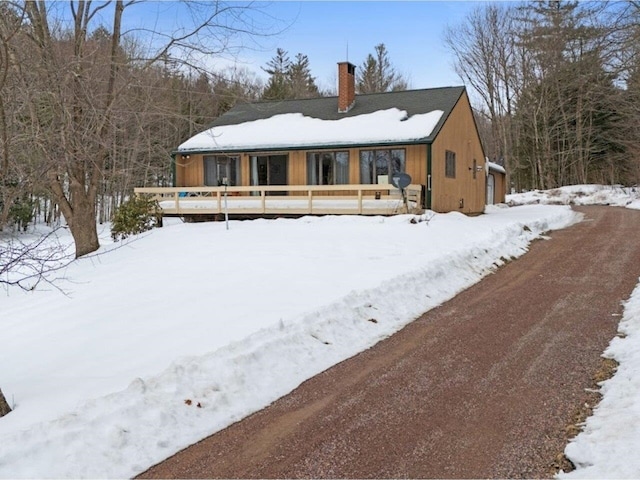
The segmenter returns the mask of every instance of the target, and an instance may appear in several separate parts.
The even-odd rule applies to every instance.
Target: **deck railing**
[[[304,214],[319,214],[392,215],[402,213],[416,213],[421,211],[421,197],[422,187],[418,185],[411,185],[404,190],[408,201],[404,201],[400,191],[392,185],[388,184],[365,185],[361,184],[306,186],[247,186],[211,187],[207,186],[193,187],[141,187],[134,190],[137,195],[146,194],[158,201],[164,215],[222,214],[226,212],[239,215]]]

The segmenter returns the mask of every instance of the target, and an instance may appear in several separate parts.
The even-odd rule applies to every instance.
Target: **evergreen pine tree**
[[[400,73],[398,73],[391,63],[385,45],[382,43],[375,46],[375,55],[369,54],[359,71],[357,82],[357,88],[359,93],[376,93],[392,91],[407,90],[407,82]]]
[[[278,47],[275,55],[267,64],[267,68],[262,69],[271,76],[270,77],[266,87],[261,97],[266,100],[282,100],[290,98],[290,83],[288,80],[288,76],[291,66],[291,62],[286,51]]]
[[[266,100],[280,100],[289,99],[310,98],[320,96],[319,90],[311,73],[308,56],[298,52],[293,62],[289,60],[288,54],[285,50],[278,48],[274,57],[267,63],[267,67],[262,69],[269,74],[270,78],[261,97]]]
[[[298,53],[295,58],[295,62],[291,64],[287,75],[289,83],[291,98],[299,99],[300,98],[310,98],[319,96],[319,91],[314,78],[311,74],[308,56]]]

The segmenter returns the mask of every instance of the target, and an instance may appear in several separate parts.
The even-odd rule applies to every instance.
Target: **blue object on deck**
[[[188,193],[187,195],[187,192],[179,192],[179,197],[187,197]]]

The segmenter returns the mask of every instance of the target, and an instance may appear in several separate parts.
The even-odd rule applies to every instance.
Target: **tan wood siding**
[[[405,147],[406,153],[406,173],[411,176],[413,185],[414,184],[426,185],[426,145],[412,145]]]
[[[506,195],[506,175],[500,172],[492,171],[494,178],[494,203],[504,203]]]
[[[248,154],[241,154],[240,157],[240,186],[250,186],[250,158]]]
[[[483,151],[477,132],[470,104],[465,92],[459,100],[432,145],[432,209],[438,212],[457,211],[469,214],[481,213],[484,209],[486,196],[486,185],[485,162]],[[454,152],[456,157],[455,178],[446,178],[445,173],[445,159],[447,150]],[[473,173],[474,159],[476,163],[475,179]]]
[[[306,151],[290,151],[288,154],[288,185],[306,185],[307,181],[306,155]]]
[[[349,180],[351,184],[360,184],[360,177],[359,154],[359,148],[352,148],[348,149],[349,155]]]
[[[204,169],[203,156],[200,154],[192,154],[188,157],[179,155],[176,156],[176,186],[204,186]]]

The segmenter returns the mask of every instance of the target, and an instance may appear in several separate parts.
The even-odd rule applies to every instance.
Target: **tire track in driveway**
[[[533,242],[529,252],[441,306],[430,311],[394,335],[366,351],[319,374],[268,407],[177,454],[140,475],[145,478],[548,478],[554,457],[564,449],[564,431],[577,407],[584,402],[602,353],[616,332],[623,301],[629,297],[640,276],[640,215],[640,211],[609,207],[580,207],[586,220],[565,230],[552,232],[549,240]]]

